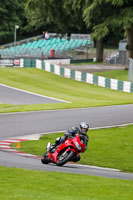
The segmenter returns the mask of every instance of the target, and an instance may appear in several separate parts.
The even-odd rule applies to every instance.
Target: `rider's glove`
[[[67,131],[64,133],[64,139],[66,140],[69,136],[70,133]]]

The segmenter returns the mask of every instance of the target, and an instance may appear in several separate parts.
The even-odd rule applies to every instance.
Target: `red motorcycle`
[[[43,156],[41,160],[41,161],[43,164],[54,163],[58,166],[62,166],[63,165],[69,161],[74,161],[75,159],[79,154],[80,153],[85,151],[86,149],[86,145],[85,141],[82,138],[81,139],[77,133],[76,136],[74,138],[70,138],[64,141],[64,143],[63,143],[58,146],[53,150],[50,152],[47,151]],[[49,147],[50,143],[47,144],[47,150]]]

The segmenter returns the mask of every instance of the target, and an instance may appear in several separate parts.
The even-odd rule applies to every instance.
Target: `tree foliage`
[[[82,16],[81,14],[75,12],[72,7],[72,0],[59,0],[61,1],[55,0],[28,0],[26,8],[26,11],[28,19],[29,24],[28,24],[27,28],[31,30],[34,29],[43,28],[48,29],[55,32],[66,33],[71,32],[72,30],[80,28],[80,25],[81,27],[83,23]]]
[[[125,30],[128,42],[127,48],[129,52],[129,57],[132,58],[133,58],[133,1],[131,0],[107,0],[107,2],[110,2],[113,6],[119,10],[119,13],[116,13],[114,20],[115,21],[119,22],[121,25]]]
[[[133,1],[131,0],[106,0],[106,1],[111,3],[114,7],[114,9],[116,12],[115,11],[115,16],[113,16],[113,20],[118,23],[122,25],[123,27],[123,28],[127,29],[125,28],[130,28],[132,26],[133,22]]]
[[[5,0],[0,2],[0,16],[1,20],[0,29],[0,41],[3,41],[8,38],[13,37],[14,32],[14,28],[16,24],[21,25],[21,30],[21,34],[25,34],[22,30],[32,31],[34,32],[37,30],[47,30],[53,32],[65,34],[66,33],[78,32],[82,33],[88,31],[91,35],[92,39],[99,41],[100,40],[99,44],[102,44],[102,40],[108,37],[109,34],[114,33],[119,36],[123,28],[124,29],[128,38],[128,48],[129,50],[133,49],[132,42],[133,44],[133,4],[132,0],[66,0],[18,0]],[[25,20],[27,16],[27,21]]]
[[[0,23],[0,43],[5,40],[9,41],[11,37],[12,38],[13,38],[14,30],[14,28],[16,24],[21,25],[23,17],[24,17],[24,4],[26,0],[3,0],[5,1],[0,1]],[[6,41],[5,42],[6,44]]]
[[[107,35],[109,34],[110,30],[115,29],[115,27],[121,26],[119,25],[121,24],[116,21],[113,20],[115,19],[111,16],[114,16],[115,14],[114,6],[109,2],[105,0],[93,0],[95,1],[90,0],[86,0],[86,7],[83,14],[85,22],[87,26],[87,27],[91,27],[92,31],[92,38],[94,39],[98,39],[98,40],[103,38]]]
[[[97,40],[101,40],[107,36],[112,30],[115,31],[119,28],[120,30],[125,29],[127,34],[128,40],[128,44],[129,56],[133,58],[133,51],[132,53],[133,47],[133,4],[132,0],[86,0],[86,3],[83,15],[87,27],[92,27],[92,35],[91,33],[92,38]],[[101,44],[103,43],[98,43]]]

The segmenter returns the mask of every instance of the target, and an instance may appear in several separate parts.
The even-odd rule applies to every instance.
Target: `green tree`
[[[0,44],[6,43],[10,41],[13,41],[14,29],[16,24],[19,25],[23,24],[22,23],[22,19],[24,18],[24,4],[26,0],[3,0],[5,1],[0,1],[0,34]]]
[[[28,20],[28,24],[27,28],[28,30],[47,29],[53,32],[65,34],[66,33],[70,33],[76,30],[77,32],[80,28],[81,31],[81,27],[85,29],[85,28],[82,16],[81,14],[74,11],[72,7],[73,1],[71,0],[46,0],[28,0],[26,8],[26,11]]]
[[[120,33],[121,30],[124,29],[126,30],[126,34],[128,39],[128,43],[129,57],[133,57],[133,5],[132,0],[93,0],[95,1],[90,0],[86,0],[86,3],[83,15],[86,23],[87,27],[92,28],[92,35],[91,33],[92,38],[96,40],[97,48],[97,60],[102,60],[103,56],[103,40],[110,32],[111,31],[117,31]]]
[[[118,30],[118,25],[120,28],[120,23],[114,23],[112,20],[114,19],[116,12],[115,8],[114,10],[114,4],[113,6],[111,2],[104,0],[86,0],[85,4],[85,8],[83,12],[84,19],[86,24],[89,29],[90,27],[92,31],[91,35],[92,39],[96,40],[96,60],[98,61],[102,61],[103,59],[103,52],[104,48],[103,43],[104,39],[110,32],[111,31],[115,31],[116,27]],[[113,15],[113,19],[112,17]]]
[[[133,1],[131,0],[107,0],[107,2],[110,2],[114,7],[115,5],[115,9],[120,11],[117,14],[117,11],[114,17],[113,15],[113,21],[118,24],[118,23],[124,28],[128,42],[127,48],[129,53],[129,57],[132,58],[133,58]]]

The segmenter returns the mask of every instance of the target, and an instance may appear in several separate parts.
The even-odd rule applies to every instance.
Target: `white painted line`
[[[0,84],[2,86],[13,89],[19,91],[23,92],[34,95],[42,97],[47,98],[54,100],[55,100],[65,103],[73,103],[71,102],[59,99],[52,97],[50,97],[42,95],[28,91],[21,89],[16,88],[11,86],[3,85],[5,84]]]
[[[1,150],[11,152],[16,152],[17,150],[10,148],[1,148]]]
[[[91,108],[91,107],[87,108],[78,108],[64,109],[51,110],[47,110],[33,111],[29,111],[19,112],[5,113],[0,113],[0,115],[11,115],[20,114],[33,113],[47,112],[56,112],[65,111],[69,110],[67,111],[80,110],[85,110]]]
[[[58,132],[59,133],[67,131],[65,130],[61,130],[63,131],[58,131],[54,132],[56,131],[50,132],[40,133],[29,135],[22,136],[16,137],[15,138],[16,139],[21,139],[34,140],[39,140],[40,137],[47,134],[57,133]],[[9,138],[9,139],[13,139],[13,138]]]
[[[6,149],[4,148],[8,149],[11,149],[9,145],[1,145],[0,148]]]
[[[17,142],[22,139],[26,139],[33,140],[31,139],[36,140],[34,139],[38,140],[42,135],[55,133],[58,132],[65,132],[65,130],[61,130],[63,131],[49,132],[41,133],[29,135],[24,136],[20,136],[14,139],[12,138],[13,139],[9,138],[11,139],[6,141],[15,141]],[[75,164],[69,164],[72,165],[79,167],[78,166],[86,168],[101,170],[108,171],[113,171],[120,172],[120,170],[118,169],[109,168],[101,167],[87,165]],[[17,150],[13,149],[9,147],[8,149],[6,145],[5,147],[7,148],[1,148],[4,146],[0,147],[1,149],[2,150],[11,152],[17,155],[25,156],[28,157],[32,157],[37,158],[38,156],[30,154],[24,153],[22,153]],[[109,128],[121,126],[125,126],[131,124],[133,124],[133,123],[127,123],[129,124],[125,124],[110,126],[100,127],[92,128],[89,129],[100,129]]]
[[[17,140],[17,138],[13,139],[9,138],[11,139],[7,140],[0,141],[1,144],[1,142],[4,143],[9,144],[13,143],[18,142],[20,141],[21,143],[21,140]]]
[[[88,165],[74,164],[70,164],[75,166],[79,167],[78,166],[86,168],[96,169],[101,170],[112,171],[116,171],[117,172],[121,170],[117,169],[109,168],[102,167],[92,166]]]
[[[17,150],[11,148],[11,149],[8,150],[7,148],[7,151],[15,153],[13,152],[17,152]],[[5,148],[5,150],[6,150],[6,149]]]
[[[47,134],[60,133],[67,131],[68,130],[62,130],[60,131],[54,131],[50,132],[40,133],[29,135],[22,136],[16,137],[15,136],[15,139],[12,138],[8,138],[11,139],[7,141],[14,141],[18,142],[18,140],[14,140],[16,139],[20,139],[35,140],[39,140],[40,137]],[[99,129],[105,129],[109,128],[120,127],[129,125],[133,124],[133,123],[128,123],[124,124],[120,124],[116,125],[108,126],[101,127],[89,128],[90,130]]]
[[[33,113],[48,112],[54,112],[67,111],[71,111],[75,110],[73,111],[78,110],[86,110],[96,108],[102,108],[100,107],[87,107],[83,108],[73,108],[69,109],[68,107],[68,109],[64,109],[50,110],[46,110],[34,111],[30,111],[18,112],[4,113],[0,113],[0,115],[11,115],[20,114]],[[123,104],[123,106],[126,106],[126,104]],[[120,105],[114,105],[117,106],[122,106]],[[106,106],[101,106],[104,107],[108,107]],[[129,123],[129,124],[133,124],[133,123]],[[133,104],[128,104],[131,105]],[[111,107],[110,105],[109,107]]]
[[[34,155],[23,153],[19,152],[21,153],[17,152],[12,152],[16,155],[29,157],[33,156]]]
[[[89,128],[92,129],[104,129],[109,128],[120,127],[130,125],[132,125],[133,123],[128,123],[124,124],[120,124],[108,126],[101,127]]]

